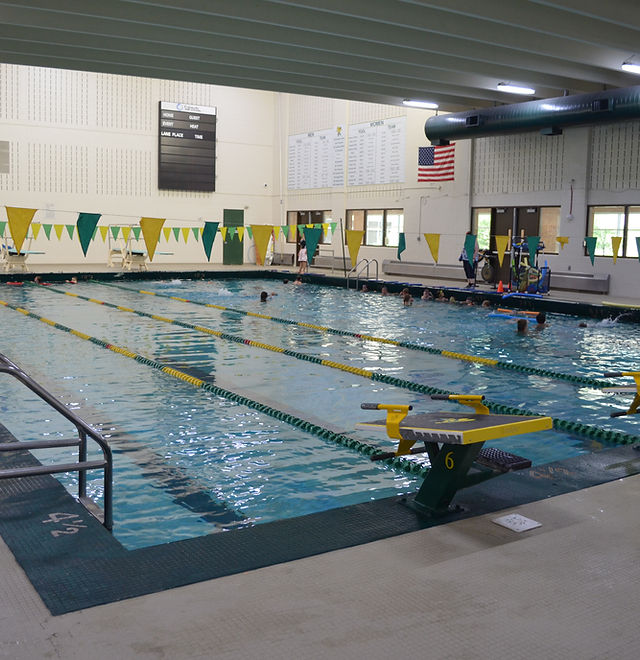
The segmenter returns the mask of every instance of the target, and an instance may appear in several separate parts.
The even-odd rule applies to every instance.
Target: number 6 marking
[[[454,451],[451,451],[446,454],[445,459],[445,467],[449,470],[453,469],[454,467],[454,461],[452,456],[453,452]]]

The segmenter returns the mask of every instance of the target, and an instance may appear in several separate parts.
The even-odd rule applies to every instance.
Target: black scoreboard
[[[215,191],[216,114],[216,108],[179,103],[160,102],[159,121],[159,150],[158,189],[165,189],[195,191]]]

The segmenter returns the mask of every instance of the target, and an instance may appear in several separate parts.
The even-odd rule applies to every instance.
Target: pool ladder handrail
[[[376,282],[379,278],[379,264],[377,259],[369,259],[363,258],[354,265],[347,274],[346,279],[346,287],[350,289],[350,282],[352,274],[355,274],[355,289],[358,290],[360,276],[366,269],[366,276],[367,280],[370,279],[369,274],[370,265],[375,264],[375,276]]]
[[[6,373],[14,377],[32,391],[74,425],[78,433],[78,439],[71,439],[0,443],[1,452],[77,446],[79,449],[78,462],[7,469],[0,469],[0,479],[7,479],[78,471],[78,499],[89,512],[100,521],[107,530],[111,531],[113,526],[112,503],[113,483],[113,463],[111,449],[104,438],[64,405],[8,358],[0,353],[0,373]],[[98,505],[86,495],[86,470],[103,469],[104,493],[104,508],[101,512]],[[87,460],[87,436],[93,439],[102,450],[103,460]]]

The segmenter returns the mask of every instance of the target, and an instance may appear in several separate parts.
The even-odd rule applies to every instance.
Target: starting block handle
[[[623,372],[605,372],[603,375],[603,377],[610,378],[623,376]]]
[[[640,371],[629,371],[627,372],[605,372],[603,377],[631,377],[634,379],[636,387],[636,392],[633,400],[628,410],[624,412],[611,413],[610,417],[619,417],[627,415],[636,414],[640,413]]]
[[[399,440],[399,446],[395,455],[402,455],[407,453],[415,441],[404,441],[400,433],[400,424],[407,415],[409,411],[413,409],[411,405],[386,404],[374,403],[362,403],[360,408],[370,410],[387,410],[386,425],[387,434],[390,438]]]
[[[476,414],[489,414],[489,409],[482,403],[484,399],[484,395],[480,395],[454,394],[450,395],[444,394],[435,394],[430,396],[432,400],[448,400],[455,401],[459,403],[473,408]]]

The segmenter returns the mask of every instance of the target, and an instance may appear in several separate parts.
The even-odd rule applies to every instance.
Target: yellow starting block
[[[538,417],[491,414],[480,395],[432,395],[433,400],[451,400],[472,408],[473,413],[435,412],[408,416],[411,406],[365,403],[361,405],[362,409],[387,411],[387,419],[358,423],[357,428],[386,430],[390,438],[399,440],[396,452],[378,453],[371,460],[380,460],[407,454],[428,453],[431,464],[431,468],[411,505],[422,513],[437,514],[448,512],[451,501],[458,490],[480,482],[504,472],[531,467],[529,460],[501,450],[482,447],[486,441],[525,433],[544,431],[552,428],[552,419],[548,417]],[[424,447],[412,448],[416,442],[424,443]]]
[[[610,417],[619,417],[639,413],[640,401],[640,372],[634,371],[632,372],[608,372],[604,373],[604,377],[610,378],[619,377],[633,377],[635,382],[635,386],[622,386],[602,388],[603,392],[618,394],[623,394],[634,395],[631,405],[627,411],[610,413]]]

